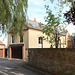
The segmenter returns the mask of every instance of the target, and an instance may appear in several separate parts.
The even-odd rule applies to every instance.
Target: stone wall
[[[28,55],[29,59],[28,63],[32,66],[36,67],[45,71],[57,74],[58,75],[70,75],[68,74],[73,75],[75,75],[75,49],[69,48],[65,49],[67,48],[56,49],[52,48],[54,49],[48,48],[39,48],[35,49],[29,49],[29,53],[28,51],[29,55],[29,57]]]

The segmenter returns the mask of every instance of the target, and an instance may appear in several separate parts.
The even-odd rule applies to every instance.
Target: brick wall
[[[52,48],[54,49],[48,48],[38,48],[36,49],[29,49],[29,59],[28,63],[32,66],[42,69],[48,72],[54,73],[58,75],[69,75],[67,74],[73,75],[74,72],[74,75],[75,75],[74,71],[75,69],[75,49],[69,48],[65,49],[67,48],[57,49]]]

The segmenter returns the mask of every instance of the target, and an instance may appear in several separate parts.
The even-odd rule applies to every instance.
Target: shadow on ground
[[[23,61],[23,60],[15,60],[15,59],[3,59],[3,58],[0,58],[0,75],[48,75],[48,74],[44,73],[44,72],[38,70],[36,70],[35,69],[28,66],[26,61]],[[49,75],[51,75],[49,74]]]

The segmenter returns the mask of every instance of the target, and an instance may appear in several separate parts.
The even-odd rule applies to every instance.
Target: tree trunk
[[[56,48],[58,48],[58,36],[56,32],[55,43]]]

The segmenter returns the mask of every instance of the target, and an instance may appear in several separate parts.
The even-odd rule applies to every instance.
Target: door
[[[12,47],[12,58],[22,59],[22,47],[21,46],[19,47]]]
[[[0,49],[0,57],[3,57],[3,49]]]

